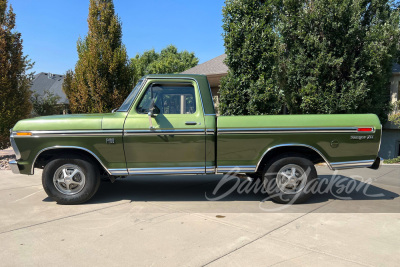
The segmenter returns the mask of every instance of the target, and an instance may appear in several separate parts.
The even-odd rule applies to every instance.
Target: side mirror
[[[150,129],[154,129],[152,122],[152,118],[157,116],[160,112],[159,108],[155,105],[155,100],[154,93],[158,93],[161,92],[162,89],[159,87],[153,87],[153,83],[150,88],[151,98],[151,102],[149,106],[148,116],[149,120]]]
[[[154,129],[152,122],[152,117],[156,117],[156,115],[154,113],[155,102],[153,98],[152,100],[149,108],[148,116],[149,120],[150,129]]]

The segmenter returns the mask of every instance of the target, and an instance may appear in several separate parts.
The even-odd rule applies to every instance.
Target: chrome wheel
[[[286,194],[296,194],[302,190],[303,190],[306,184],[307,180],[306,174],[303,168],[295,164],[290,164],[283,166],[278,172],[276,178],[276,183],[281,192],[285,193]]]
[[[53,182],[57,190],[63,194],[69,195],[73,195],[78,193],[84,188],[86,180],[85,176],[80,167],[76,165],[72,164],[65,164],[58,168],[55,172],[53,178]]]

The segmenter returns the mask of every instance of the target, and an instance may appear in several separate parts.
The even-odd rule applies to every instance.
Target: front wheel
[[[264,170],[263,175],[264,189],[274,201],[284,204],[296,204],[305,202],[312,194],[310,187],[316,180],[318,177],[314,164],[309,160],[300,156],[283,155],[274,159],[271,164],[267,165]]]
[[[72,157],[70,158],[62,158],[54,159],[45,166],[42,176],[42,181],[43,187],[48,196],[55,200],[58,204],[79,204],[88,201],[98,190],[100,183],[100,178],[99,171],[95,164],[91,160],[84,157]]]

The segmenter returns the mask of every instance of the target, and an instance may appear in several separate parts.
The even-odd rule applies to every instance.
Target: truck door
[[[130,175],[139,174],[154,174],[185,173],[192,174],[205,172],[205,126],[202,105],[197,83],[189,79],[155,79],[148,80],[142,91],[133,105],[126,119],[124,127],[124,148],[128,171]]]

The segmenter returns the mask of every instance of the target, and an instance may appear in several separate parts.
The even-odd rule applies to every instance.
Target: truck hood
[[[29,119],[25,119],[20,121],[14,126],[13,131],[24,131],[47,130],[102,130],[102,121],[103,117],[112,115],[110,114],[73,114],[71,115],[57,115],[38,117]]]

